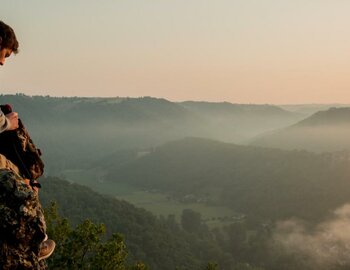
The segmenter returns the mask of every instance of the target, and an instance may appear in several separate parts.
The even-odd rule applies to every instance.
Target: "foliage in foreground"
[[[111,238],[103,241],[106,231],[104,224],[93,224],[90,220],[86,220],[74,228],[70,225],[69,221],[65,218],[60,217],[57,213],[57,206],[53,202],[46,210],[47,234],[56,241],[56,247],[55,251],[48,261],[50,269],[69,269],[73,270],[77,269],[130,270],[147,270],[148,268],[142,263],[137,263],[134,265],[127,265],[127,251],[121,234],[113,234]]]
[[[104,224],[95,224],[89,220],[85,220],[74,228],[70,224],[68,219],[61,217],[57,212],[57,207],[56,203],[52,203],[46,208],[45,213],[47,225],[47,232],[50,237],[56,241],[56,248],[54,254],[48,259],[49,269],[65,269],[76,270],[81,269],[92,270],[96,269],[103,270],[150,270],[144,263],[140,262],[130,265],[127,261],[127,250],[122,237],[120,234],[113,234],[110,238],[106,240],[106,230]],[[251,267],[249,264],[237,264],[232,270],[263,270],[263,269]],[[220,270],[218,264],[209,262],[203,270]],[[173,269],[186,269],[184,268],[177,268],[174,264]]]

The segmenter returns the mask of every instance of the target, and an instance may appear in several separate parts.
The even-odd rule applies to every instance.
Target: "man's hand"
[[[24,179],[25,184],[30,188],[33,189],[37,194],[39,191],[38,187],[32,187],[30,183],[30,180],[28,179]]]
[[[9,121],[9,128],[6,130],[14,130],[18,128],[19,127],[18,120],[18,113],[14,112],[10,112],[12,113],[6,114],[6,117]]]

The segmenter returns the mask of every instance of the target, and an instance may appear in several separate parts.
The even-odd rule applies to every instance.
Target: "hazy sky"
[[[6,67],[0,68],[0,85],[2,93],[22,93],[58,96],[149,96],[163,97],[173,101],[188,100],[228,101],[242,103],[324,103],[333,102],[350,103],[350,0],[344,0],[99,0],[29,0],[1,0],[0,19],[9,24],[15,29],[20,43],[20,53],[7,61]]]

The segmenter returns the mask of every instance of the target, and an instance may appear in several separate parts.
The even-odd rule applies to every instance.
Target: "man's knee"
[[[5,157],[4,155],[0,154],[0,169],[6,169],[11,171],[18,175],[19,175],[19,171],[18,167]]]

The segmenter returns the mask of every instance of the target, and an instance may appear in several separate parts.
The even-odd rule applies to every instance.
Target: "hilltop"
[[[215,136],[210,136],[201,135],[201,137],[206,137],[219,140],[238,143],[246,140],[251,137],[264,132],[293,124],[304,117],[304,115],[288,111],[274,105],[244,104],[234,104],[226,102],[215,103],[211,102],[198,102],[188,101],[180,103],[180,104],[190,111],[205,117],[215,129],[213,130],[221,130],[221,137]],[[232,132],[237,132],[238,131],[245,139],[241,141],[234,141],[229,139]]]
[[[350,142],[349,138],[350,134],[350,108],[331,108],[325,111],[320,111],[294,125],[269,133],[259,136],[255,139],[251,141],[253,145],[286,149],[304,149],[316,152],[350,150]]]

